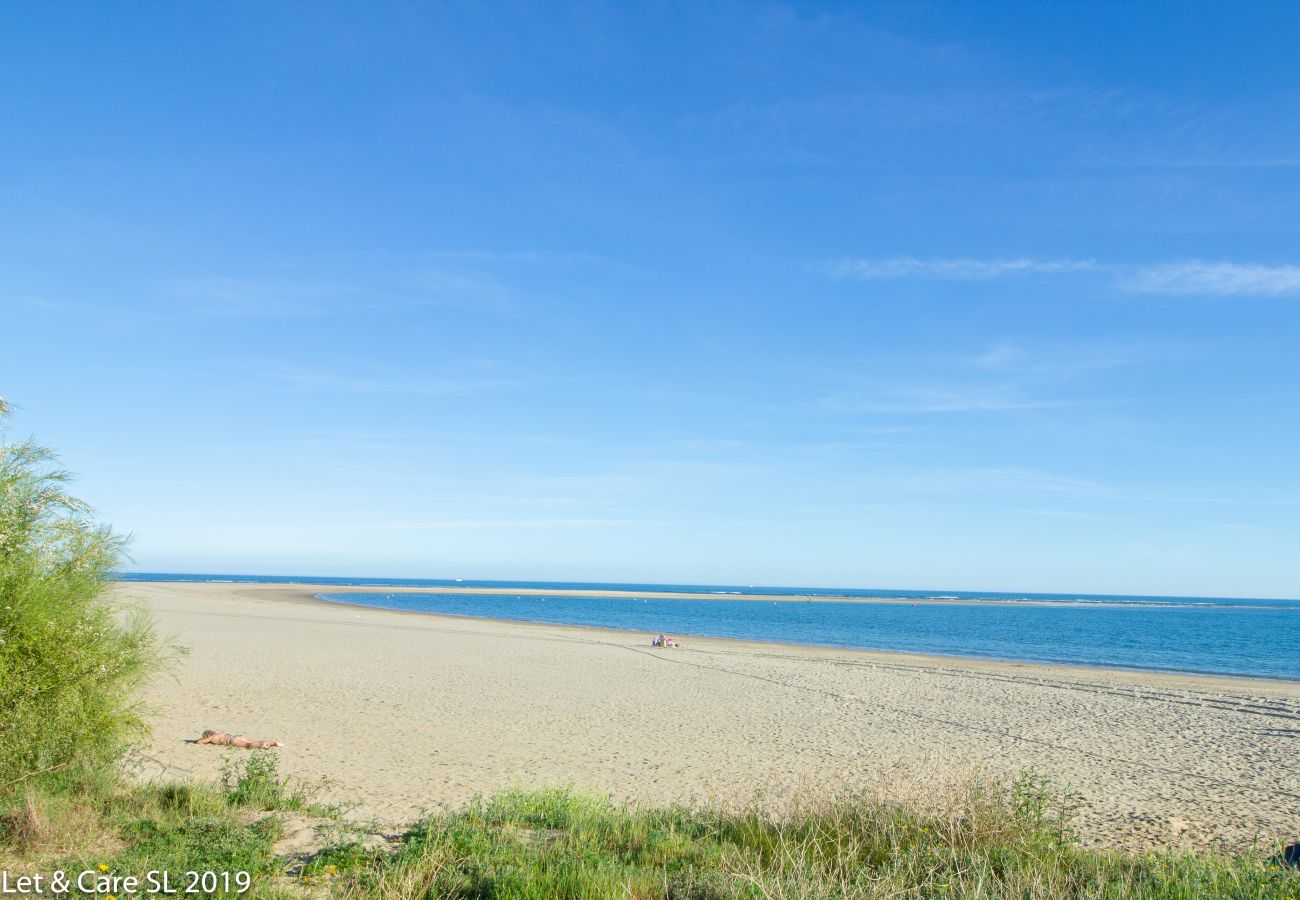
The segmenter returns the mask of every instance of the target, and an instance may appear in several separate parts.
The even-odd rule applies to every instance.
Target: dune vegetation
[[[913,805],[862,794],[772,817],[758,805],[744,810],[622,806],[605,797],[565,788],[508,792],[427,819],[376,842],[372,824],[349,823],[337,808],[312,805],[309,787],[277,776],[275,751],[253,751],[219,783],[109,784],[74,796],[27,794],[27,806],[8,816],[6,867],[11,871],[61,870],[109,878],[168,871],[172,885],[186,883],[188,872],[247,873],[245,896],[264,898],[327,896],[358,898],[864,898],[910,897],[1001,898],[1300,898],[1300,874],[1277,859],[1170,853],[1129,854],[1082,848],[1068,827],[1068,809],[1050,787],[1029,775],[1010,783],[975,783],[935,804]],[[287,817],[314,822],[326,840],[309,855],[283,855],[278,848]],[[236,896],[240,883],[233,882],[216,896]]]

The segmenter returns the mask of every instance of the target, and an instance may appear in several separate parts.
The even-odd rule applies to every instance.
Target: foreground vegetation
[[[310,786],[278,777],[276,757],[261,753],[241,761],[231,756],[222,779],[215,784],[178,782],[137,785],[113,778],[97,783],[84,782],[71,791],[58,785],[42,790],[27,788],[20,803],[12,804],[0,815],[0,867],[14,873],[92,872],[94,877],[138,875],[168,871],[172,883],[184,887],[183,873],[188,871],[243,872],[259,882],[285,873],[287,861],[276,857],[275,844],[282,834],[285,813],[297,813],[342,830],[338,808],[313,804]],[[95,895],[74,890],[70,896]]]
[[[51,450],[31,441],[5,442],[0,430],[0,801],[26,788],[59,784],[74,786],[117,769],[122,754],[145,733],[135,688],[164,663],[171,652],[144,615],[112,605],[104,593],[109,574],[124,558],[124,542],[107,527],[94,523],[90,507],[67,492],[68,476]],[[0,398],[0,428],[5,424],[9,408]]]
[[[1015,783],[974,785],[942,804],[913,805],[860,795],[774,817],[759,810],[624,807],[599,796],[561,789],[506,793],[427,820],[385,842],[366,841],[370,828],[345,823],[338,809],[313,805],[309,786],[279,778],[273,751],[255,751],[216,784],[117,785],[103,793],[29,795],[26,806],[0,823],[1,865],[13,872],[90,871],[100,876],[126,876],[168,870],[173,885],[185,883],[187,871],[249,872],[248,898],[332,896],[359,898],[819,898],[951,897],[970,898],[1300,898],[1300,874],[1275,860],[1168,854],[1125,855],[1081,848],[1068,829],[1068,811],[1046,784],[1026,775]],[[276,855],[287,815],[315,823],[325,838],[308,857]]]
[[[1268,863],[1177,855],[1126,856],[1085,851],[1071,841],[1053,796],[1030,777],[1008,788],[974,788],[946,808],[928,812],[862,796],[774,819],[757,810],[739,813],[677,808],[630,810],[600,798],[560,790],[506,794],[449,816],[435,817],[405,836],[396,854],[359,856],[344,847],[325,853],[308,868],[339,867],[338,893],[359,897],[674,897],[678,898],[1093,897],[1289,897],[1300,891],[1300,877]]]

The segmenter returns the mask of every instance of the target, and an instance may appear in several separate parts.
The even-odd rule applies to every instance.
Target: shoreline
[[[801,651],[826,651],[891,656],[933,663],[946,663],[960,665],[987,664],[1076,670],[1081,674],[1095,671],[1194,679],[1212,679],[1253,684],[1300,685],[1300,678],[1191,670],[1131,667],[1049,660],[955,654],[929,653],[895,649],[807,643],[699,634],[677,630],[671,634],[698,640],[770,647]],[[357,593],[372,594],[385,592],[357,589],[349,591],[332,588],[327,591],[306,590],[300,601],[328,604],[422,617],[430,617],[472,622],[476,621],[506,623],[513,625],[576,629],[619,636],[643,638],[646,632],[630,629],[591,625],[404,609],[329,599],[323,593]],[[574,596],[558,592],[545,592],[544,596]],[[629,595],[629,599],[655,596],[650,594]],[[152,582],[160,584],[184,584],[180,582]],[[601,597],[613,596],[601,593]]]
[[[856,790],[945,790],[973,773],[1002,778],[1033,770],[1080,797],[1080,829],[1089,843],[1119,849],[1163,846],[1245,848],[1256,838],[1287,837],[1300,815],[1300,782],[1291,777],[1300,718],[1300,685],[1291,682],[998,661],[701,637],[672,652],[652,649],[643,633],[384,609],[323,600],[304,586],[154,582],[118,584],[113,592],[145,609],[192,651],[145,691],[153,731],[139,778],[216,778],[229,754],[184,743],[208,728],[285,742],[279,756],[284,775],[334,781],[324,799],[357,804],[356,816],[401,824],[503,789],[572,784],[636,804],[764,803],[770,810]]]

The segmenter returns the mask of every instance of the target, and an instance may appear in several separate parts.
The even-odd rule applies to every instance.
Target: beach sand
[[[140,776],[214,778],[230,751],[184,743],[208,728],[282,740],[281,770],[290,775],[333,780],[324,797],[361,804],[353,815],[396,825],[506,787],[572,784],[643,802],[747,801],[759,793],[771,806],[860,787],[942,787],[980,771],[1002,775],[1032,768],[1080,796],[1080,830],[1087,842],[1123,848],[1220,846],[1233,849],[1300,836],[1300,683],[1159,674],[688,638],[678,650],[652,650],[649,635],[377,610],[313,600],[317,592],[343,593],[337,586],[125,582],[113,590],[153,611],[161,627],[192,649],[170,675],[157,678],[146,691],[153,731]]]

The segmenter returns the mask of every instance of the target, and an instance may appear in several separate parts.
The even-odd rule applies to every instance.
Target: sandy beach
[[[778,806],[794,797],[879,784],[958,781],[977,769],[1002,775],[1030,768],[1070,787],[1081,799],[1080,829],[1088,841],[1118,847],[1248,847],[1254,840],[1293,839],[1300,816],[1300,684],[942,658],[691,638],[678,650],[653,650],[648,635],[374,610],[314,600],[315,592],[344,593],[339,587],[179,583],[123,583],[113,590],[153,611],[161,627],[191,649],[172,674],[158,679],[147,689],[153,732],[140,777],[216,776],[228,751],[185,743],[208,728],[282,740],[281,767],[287,774],[332,780],[327,797],[361,804],[354,814],[396,824],[507,786],[572,783],[640,802],[745,801],[759,793]]]

